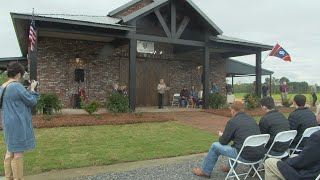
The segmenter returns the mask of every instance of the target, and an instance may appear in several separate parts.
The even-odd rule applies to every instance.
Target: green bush
[[[87,101],[81,100],[81,108],[85,110],[88,114],[92,115],[93,113],[97,112],[99,107],[100,107],[100,103],[99,102],[95,100],[91,101]]]
[[[225,98],[220,94],[210,94],[209,97],[209,106],[210,108],[214,108],[216,109],[221,108],[225,106],[226,102]]]
[[[117,112],[115,113],[122,112],[129,112],[130,110],[129,105],[129,101],[128,97],[126,97],[120,94],[112,94],[107,100],[107,102],[106,107],[108,111],[113,112]]]
[[[291,96],[288,96],[287,99],[283,99],[282,101],[282,105],[285,107],[292,107],[290,106],[294,103],[291,101]]]
[[[36,106],[37,111],[41,114],[47,115],[51,115],[57,112],[61,111],[61,103],[57,95],[58,94],[50,93],[44,93],[40,94],[40,97]]]
[[[245,106],[246,104],[247,109],[251,110],[256,108],[260,106],[260,99],[257,95],[253,94],[248,94],[244,96]]]

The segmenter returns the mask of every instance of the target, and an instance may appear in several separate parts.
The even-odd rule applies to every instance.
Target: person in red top
[[[288,86],[286,82],[282,82],[284,83],[280,84],[280,90],[281,94],[282,102],[286,100],[287,100]]]

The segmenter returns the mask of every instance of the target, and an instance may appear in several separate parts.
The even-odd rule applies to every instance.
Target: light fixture
[[[80,64],[81,62],[81,57],[78,55],[77,54],[75,59],[76,63],[76,64]]]
[[[160,55],[164,52],[160,51]]]

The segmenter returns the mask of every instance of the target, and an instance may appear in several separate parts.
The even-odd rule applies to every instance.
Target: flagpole
[[[272,49],[262,62],[261,64],[263,64],[265,60],[269,57],[270,53],[274,50],[275,46],[272,48]],[[277,42],[277,44],[278,44],[278,43]]]

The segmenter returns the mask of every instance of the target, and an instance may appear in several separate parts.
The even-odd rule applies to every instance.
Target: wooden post
[[[129,41],[129,104],[132,111],[135,111],[136,99],[136,61],[137,41],[135,38],[131,38]]]
[[[204,59],[203,68],[204,78],[203,95],[203,109],[208,109],[209,107],[209,70],[210,62],[209,64],[210,58],[210,48],[207,46],[205,46],[204,49]]]
[[[261,52],[257,52],[259,53],[256,53],[256,92],[255,92],[258,97],[261,98],[261,90],[262,92],[261,87],[262,89],[261,82],[262,69],[261,58]]]
[[[171,0],[171,35],[173,39],[176,38],[176,2],[175,0]]]

